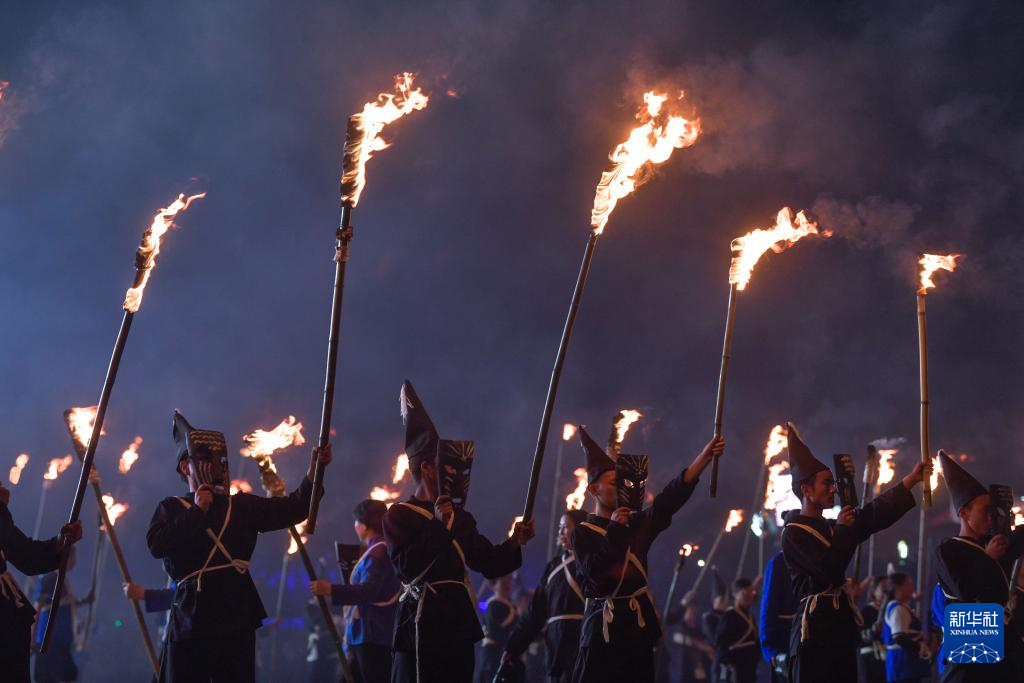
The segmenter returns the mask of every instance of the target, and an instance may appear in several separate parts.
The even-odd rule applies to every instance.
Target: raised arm
[[[355,584],[332,584],[331,589],[331,597],[333,605],[347,605],[384,602],[394,597],[399,587],[394,575],[394,570],[383,552],[377,551],[364,559],[365,580]]]
[[[311,479],[304,477],[298,487],[285,497],[264,497],[247,494],[237,494],[238,501],[244,500],[247,507],[247,518],[251,519],[258,532],[264,533],[288,528],[301,522],[307,517],[313,486]]]
[[[37,541],[26,536],[15,524],[6,503],[0,500],[0,547],[9,562],[25,575],[37,575],[55,570],[59,564],[58,541],[57,537],[44,541]]]
[[[490,579],[495,579],[515,571],[522,565],[522,553],[519,541],[514,538],[509,538],[499,544],[493,544],[479,532],[474,517],[468,511],[458,511],[455,516],[452,533],[465,554],[467,567]]]
[[[198,506],[193,505],[186,509],[176,498],[167,498],[158,505],[154,513],[147,531],[147,544],[154,558],[163,559],[203,541],[208,524],[205,514]]]

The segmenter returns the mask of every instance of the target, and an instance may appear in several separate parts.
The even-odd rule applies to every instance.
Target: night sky
[[[96,402],[132,275],[134,248],[155,212],[182,191],[208,190],[167,236],[129,340],[96,461],[106,488],[132,507],[117,527],[137,581],[159,587],[165,576],[145,548],[145,528],[158,499],[183,490],[174,473],[171,413],[177,407],[198,427],[223,430],[234,448],[245,433],[295,414],[314,441],[320,412],[345,120],[407,69],[418,73],[432,103],[384,131],[393,146],[369,162],[347,279],[335,417],[335,454],[312,552],[329,558],[333,539],[354,542],[350,510],[375,484],[386,482],[404,440],[397,399],[402,379],[411,378],[443,437],[477,441],[470,506],[485,533],[499,539],[522,508],[547,381],[589,226],[594,189],[610,150],[627,136],[645,89],[686,90],[685,107],[700,117],[704,133],[693,147],[676,151],[648,184],[620,203],[600,240],[557,402],[537,507],[539,538],[526,551],[525,580],[532,585],[544,561],[554,461],[562,422],[585,423],[602,440],[621,407],[644,412],[623,450],[650,454],[655,491],[683,468],[711,435],[727,295],[730,239],[771,221],[781,207],[807,208],[835,235],[763,259],[738,303],[719,497],[708,499],[706,478],[651,554],[652,585],[660,603],[679,543],[710,545],[729,508],[748,505],[770,427],[791,418],[821,460],[845,451],[862,464],[865,444],[881,437],[907,437],[895,463],[901,477],[916,458],[918,402],[915,260],[921,251],[967,255],[928,298],[933,447],[973,456],[967,466],[983,480],[1024,487],[1016,445],[1023,440],[1021,385],[1024,181],[1023,9],[997,2],[744,3],[738,2],[293,3],[188,1],[168,4],[36,2],[8,8],[0,28],[0,79],[11,82],[0,105],[0,449],[3,473],[22,451],[32,456],[10,505],[22,529],[31,530],[46,460],[71,452],[61,411]],[[110,558],[92,648],[117,648],[122,675],[139,677],[147,667]],[[272,612],[285,536],[263,538],[251,571]],[[43,535],[54,533],[70,507],[77,465],[48,493]],[[881,560],[895,559],[897,539],[916,543],[916,511],[877,539]],[[87,592],[95,505],[88,497],[82,517],[89,523],[72,587]],[[301,447],[276,458],[287,483],[297,485],[310,455]],[[304,577],[293,564],[286,616],[303,617]],[[142,458],[128,477],[115,471],[118,455],[139,434]],[[735,533],[720,550],[719,563],[731,579],[741,537]],[[304,656],[304,630],[292,628],[287,656],[296,667]],[[95,660],[85,664],[84,681],[113,680]],[[564,477],[583,461],[574,442],[565,449]],[[941,534],[948,496],[940,490],[933,516]],[[234,474],[258,483],[254,466],[233,460]]]

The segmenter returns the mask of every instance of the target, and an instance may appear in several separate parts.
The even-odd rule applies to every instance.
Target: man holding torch
[[[898,484],[857,510],[849,506],[844,507],[835,521],[825,520],[822,512],[835,506],[836,480],[829,468],[815,457],[800,437],[792,423],[788,423],[787,437],[793,490],[802,503],[800,514],[788,517],[782,534],[782,549],[800,605],[790,636],[789,669],[791,683],[818,683],[827,680],[837,683],[853,683],[857,677],[857,651],[862,620],[850,594],[845,590],[846,572],[858,545],[875,533],[888,528],[915,506],[915,500],[910,490],[929,476],[928,465],[921,463]]]
[[[647,456],[623,455],[613,462],[581,426],[579,433],[588,471],[589,491],[595,500],[594,511],[573,533],[573,542],[578,564],[577,574],[587,599],[578,654],[572,680],[578,683],[602,681],[655,681],[654,646],[661,636],[661,629],[647,583],[647,556],[654,539],[671,524],[672,517],[691,497],[702,471],[724,451],[724,439],[715,436],[684,470],[655,497],[650,507],[642,510],[647,474]]]
[[[82,527],[80,521],[64,525],[61,530],[61,536],[44,541],[33,540],[25,535],[15,524],[9,509],[10,490],[0,484],[0,672],[5,680],[14,683],[28,683],[30,679],[30,653],[31,631],[35,615],[34,609],[7,569],[8,561],[24,574],[33,575],[43,574],[57,569],[60,557],[60,537],[76,544],[82,537]]]
[[[313,471],[317,464],[326,465],[331,461],[331,447],[313,449],[310,467],[300,486],[287,497],[267,498],[246,493],[229,494],[228,454],[225,437],[221,432],[193,428],[177,410],[173,420],[173,436],[178,449],[176,470],[189,487],[189,496],[171,496],[161,501],[154,512],[146,537],[152,556],[163,561],[166,573],[178,583],[170,615],[159,681],[191,681],[234,682],[255,680],[255,631],[267,615],[247,568],[259,533],[289,528],[305,519],[313,492]]]

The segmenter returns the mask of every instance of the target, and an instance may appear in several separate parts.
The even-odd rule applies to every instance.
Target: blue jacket
[[[892,600],[885,606],[886,614],[882,631],[882,642],[887,646],[886,659],[886,681],[901,681],[907,679],[920,679],[930,675],[930,660],[921,658],[919,652],[919,639],[922,635],[921,630],[921,623],[916,614],[905,604]]]
[[[336,605],[352,606],[346,609],[346,638],[349,645],[357,645],[368,643],[391,646],[393,638],[398,595],[401,587],[389,558],[386,544],[381,539],[366,552],[353,570],[350,583],[346,585],[332,585],[332,602]]]
[[[948,601],[941,588],[941,584],[936,583],[933,593],[933,597],[931,605],[931,617],[932,627],[942,634],[944,627],[945,611]],[[938,670],[941,675],[945,672],[945,662],[944,643],[940,648],[936,655],[938,662]]]
[[[788,653],[790,641],[790,632],[799,604],[793,592],[790,575],[781,551],[768,561],[765,570],[760,610],[760,644],[763,658],[770,663],[776,655]]]

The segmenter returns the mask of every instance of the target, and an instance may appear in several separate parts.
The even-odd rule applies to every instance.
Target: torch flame
[[[306,526],[306,520],[294,526],[297,532],[304,546],[308,539],[302,535]],[[289,533],[290,543],[287,553],[288,555],[292,555],[298,552],[298,546],[294,538]]]
[[[619,417],[615,422],[613,428],[615,432],[615,440],[617,444],[621,444],[633,423],[639,420],[642,415],[639,411],[632,409],[624,409],[619,412]]]
[[[409,472],[409,459],[407,453],[401,453],[397,459],[394,468],[394,473],[392,481],[393,484],[399,484],[407,473]]]
[[[689,557],[693,551],[699,549],[699,545],[684,544],[679,550],[679,555],[685,557]]]
[[[44,479],[50,481],[56,480],[58,476],[68,469],[73,464],[73,457],[69,454],[61,458],[54,458],[49,461],[47,472],[44,475]]]
[[[276,452],[294,446],[300,446],[304,444],[305,440],[302,434],[303,424],[296,421],[294,416],[290,415],[271,431],[257,429],[242,438],[246,445],[240,452],[243,456],[258,459],[270,456]]]
[[[923,254],[918,262],[921,267],[920,273],[918,294],[923,296],[927,294],[927,290],[936,287],[932,279],[936,271],[941,269],[952,273],[956,268],[956,260],[962,255],[956,254],[943,255]]]
[[[8,477],[9,481],[12,485],[16,485],[19,483],[22,472],[29,460],[29,455],[24,453],[17,455],[15,465],[10,468]]]
[[[136,436],[134,440],[122,454],[119,463],[119,471],[124,474],[128,473],[134,464],[139,459],[138,447],[142,444],[143,440],[141,436]]]
[[[187,209],[193,200],[205,197],[206,192],[186,197],[183,193],[167,207],[161,209],[156,213],[150,226],[144,234],[136,255],[136,268],[143,273],[140,284],[127,290],[123,306],[124,310],[133,313],[137,312],[142,302],[144,290],[155,265],[155,258],[159,254],[162,236],[173,226],[174,219],[180,212]]]
[[[90,443],[96,417],[98,410],[98,406],[90,406],[88,407],[74,407],[69,410],[67,414],[66,420],[74,441],[81,447],[82,451],[87,450]],[[100,436],[107,434],[101,427],[101,429]]]
[[[937,490],[940,475],[944,475],[939,457],[937,456],[932,458],[932,474],[930,475],[929,482],[930,490],[933,491]]]
[[[775,223],[770,229],[758,228],[733,240],[731,244],[732,258],[729,273],[729,283],[735,285],[739,291],[744,290],[751,277],[754,266],[768,250],[779,253],[788,248],[804,237],[811,235],[831,236],[829,230],[819,233],[817,223],[809,219],[804,211],[797,213],[794,220],[792,209],[785,207],[778,212]]]
[[[111,494],[103,494],[102,499],[111,526],[115,525],[118,518],[120,518],[128,509],[128,504],[116,502]]]
[[[893,457],[899,450],[891,447],[890,449],[878,449],[878,474],[876,486],[880,491],[880,487],[891,482],[895,474],[895,470],[893,466]]]
[[[700,119],[691,120],[662,111],[668,96],[650,91],[644,94],[644,105],[636,115],[641,125],[633,129],[625,142],[618,145],[609,156],[614,165],[610,171],[603,172],[597,188],[592,213],[591,223],[596,233],[601,234],[619,199],[627,196],[651,177],[654,165],[666,161],[674,149],[690,146],[697,140],[700,132]]]
[[[514,533],[516,524],[523,521],[523,516],[519,516],[517,515],[514,519],[512,524],[508,532],[508,537],[511,538]]]
[[[729,513],[725,528],[725,532],[729,532],[744,521],[744,511],[741,509],[732,509]]]
[[[573,438],[576,433],[576,426],[572,424],[566,423],[563,427],[563,431],[562,435],[563,441],[568,441]]]
[[[1018,527],[1024,524],[1024,514],[1022,514],[1022,509],[1020,505],[1011,507],[1011,512],[1013,516],[1013,520],[1011,524],[1011,529],[1014,530]]]
[[[767,467],[771,460],[783,452],[787,447],[787,433],[786,428],[782,425],[775,425],[771,431],[766,445],[764,451],[764,463]]]
[[[566,496],[565,500],[566,504],[566,509],[573,510],[581,509],[585,501],[585,495],[587,488],[587,469],[580,467],[575,469],[573,473],[577,480],[577,485],[575,490]]]
[[[400,498],[400,492],[391,490],[385,486],[374,486],[369,495],[371,499],[383,502],[389,507]]]
[[[414,111],[425,109],[430,100],[418,87],[413,89],[414,74],[405,72],[395,76],[395,93],[380,93],[376,100],[365,104],[363,111],[352,116],[349,121],[349,133],[345,148],[345,160],[342,179],[342,202],[354,208],[357,204],[366,181],[365,169],[368,161],[374,153],[387,148],[389,144],[379,137],[385,126]],[[353,129],[358,135],[352,135]]]
[[[245,480],[230,480],[229,494],[234,495],[241,492],[248,493],[252,493],[253,488],[249,482]]]

